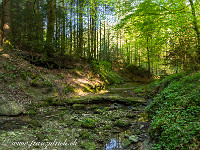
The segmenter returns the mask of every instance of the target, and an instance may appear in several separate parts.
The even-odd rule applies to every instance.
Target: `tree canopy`
[[[200,21],[198,17],[200,10],[199,6],[200,2],[196,0],[158,0],[154,1],[150,0],[109,0],[105,1],[99,0],[2,0],[1,5],[1,43],[2,47],[16,48],[18,49],[43,53],[46,57],[70,55],[85,58],[110,61],[114,64],[131,64],[138,66],[146,67],[152,74],[172,73],[191,68],[198,69],[200,62],[200,31],[199,27]]]

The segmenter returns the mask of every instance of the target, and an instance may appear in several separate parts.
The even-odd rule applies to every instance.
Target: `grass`
[[[157,81],[151,84],[146,92],[149,97],[154,97],[152,103],[147,107],[147,111],[152,119],[152,122],[149,129],[149,133],[151,137],[155,142],[153,149],[158,149],[156,150],[165,149],[198,149],[200,145],[200,124],[199,120],[200,112],[200,72],[194,73],[183,72],[175,75],[169,76],[162,80]]]

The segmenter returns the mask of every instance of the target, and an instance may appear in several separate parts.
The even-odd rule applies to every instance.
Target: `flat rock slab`
[[[73,98],[69,99],[65,99],[65,103],[70,104],[82,104],[99,103],[106,103],[108,102],[119,103],[131,105],[146,105],[147,101],[143,98],[139,97],[122,97],[116,94],[117,95],[112,94],[114,95],[100,95],[88,96]]]

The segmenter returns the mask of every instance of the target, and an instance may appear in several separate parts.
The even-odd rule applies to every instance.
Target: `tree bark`
[[[61,54],[64,55],[65,51],[65,46],[66,36],[65,31],[66,33],[66,26],[65,11],[65,5],[63,0],[62,2],[62,32],[61,47]]]
[[[3,15],[2,18],[2,39],[1,44],[3,47],[7,45],[7,41],[10,40],[9,37],[9,36],[11,29],[11,21],[10,17],[11,11],[10,13],[11,0],[3,0],[3,7],[2,12],[3,10],[2,15]]]
[[[48,3],[48,14],[47,19],[48,17],[47,28],[47,34],[45,48],[45,55],[48,56],[52,55],[53,53],[54,48],[53,45],[54,30],[55,18],[55,12],[56,4],[56,0],[49,0]]]
[[[197,59],[198,57],[198,63],[200,63],[200,31],[197,23],[197,19],[195,9],[193,2],[193,0],[189,0],[191,8],[193,18],[193,22],[195,33],[196,31],[198,44],[197,46],[198,50],[198,54]]]
[[[72,52],[72,40],[73,36],[72,29],[72,13],[73,1],[71,0],[70,5],[70,48],[69,53],[71,56]]]

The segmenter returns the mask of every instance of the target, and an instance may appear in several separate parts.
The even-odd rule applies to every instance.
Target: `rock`
[[[72,107],[73,109],[78,110],[85,109],[87,107],[83,104],[73,104]]]
[[[95,109],[94,112],[96,114],[102,114],[103,112],[103,110],[99,109]]]
[[[127,139],[123,142],[123,148],[126,149],[131,145],[131,141]]]
[[[134,135],[133,135],[129,137],[129,141],[137,143],[135,142],[138,142],[138,137]]]
[[[130,123],[126,120],[119,119],[115,121],[114,124],[115,126],[122,127],[126,127],[130,125]]]
[[[42,123],[38,120],[31,120],[29,124],[30,127],[35,128],[40,127],[41,128],[42,127]]]
[[[95,128],[95,124],[96,126],[95,120],[94,120],[91,118],[86,118],[81,122],[81,126],[85,128],[90,128],[91,129]]]
[[[45,137],[43,133],[38,133],[36,136],[39,141],[41,141],[45,139]]]
[[[152,150],[153,144],[153,142],[152,144],[148,138],[147,141],[146,139],[143,143],[143,146],[145,150]]]
[[[24,109],[22,106],[21,106],[16,102],[12,100],[7,99],[3,97],[1,98],[0,99],[0,116],[16,116],[22,113],[23,113]]]

